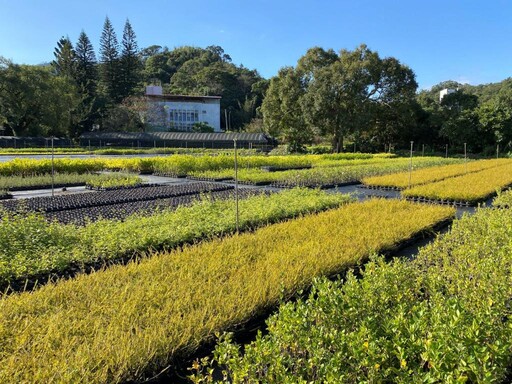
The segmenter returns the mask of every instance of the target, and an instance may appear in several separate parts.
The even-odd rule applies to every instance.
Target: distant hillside
[[[480,103],[484,103],[491,100],[499,94],[505,92],[512,92],[512,78],[508,78],[498,83],[491,83],[478,85],[462,84],[451,80],[442,82],[433,86],[430,90],[422,91],[432,97],[437,98],[439,95],[439,91],[446,88],[457,89],[461,90],[465,93],[474,95],[478,97]]]

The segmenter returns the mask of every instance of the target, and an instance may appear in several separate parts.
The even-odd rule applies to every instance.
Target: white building
[[[221,132],[220,121],[220,96],[198,96],[176,95],[164,95],[161,86],[148,86],[146,89],[146,97],[149,103],[154,107],[149,119],[149,124],[151,127],[152,131],[191,131],[194,124],[199,122],[203,122],[214,128],[214,132]],[[156,114],[160,118],[155,118]]]
[[[451,89],[445,88],[440,91],[439,98],[439,102],[441,102],[444,96],[448,95],[449,94],[455,93],[456,91],[455,89]]]

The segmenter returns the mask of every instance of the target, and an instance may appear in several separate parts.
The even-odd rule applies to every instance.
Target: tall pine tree
[[[54,51],[55,60],[51,64],[53,67],[56,75],[66,77],[67,79],[74,80],[76,75],[76,71],[75,52],[72,44],[69,37],[61,37],[61,39],[57,42],[57,46]]]
[[[111,23],[107,15],[103,28],[102,34],[100,40],[100,83],[105,96],[113,102],[118,102],[123,98],[119,91],[120,85],[120,69],[119,46],[117,38]]]
[[[95,92],[97,79],[96,58],[93,47],[86,33],[82,29],[75,47],[75,55],[77,74],[76,78],[78,86],[89,95],[93,96]]]
[[[98,116],[98,99],[96,94],[98,77],[97,72],[97,64],[94,49],[86,33],[82,29],[75,47],[76,73],[76,81],[81,97],[81,101],[76,114],[76,128],[74,135],[79,136],[82,132],[91,130],[94,123]]]
[[[121,75],[120,90],[122,98],[135,94],[135,89],[140,80],[141,64],[138,54],[138,48],[136,40],[136,36],[128,19],[127,19],[124,27],[122,45],[121,64],[120,73]]]

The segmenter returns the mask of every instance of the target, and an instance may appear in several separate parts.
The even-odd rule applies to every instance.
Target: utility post
[[[235,179],[235,191],[236,211],[236,232],[238,235],[239,231],[239,205],[238,184],[238,174],[237,153],[237,139],[234,139],[234,159]]]
[[[408,188],[411,188],[412,170],[412,163],[413,151],[414,141],[411,141],[410,144],[411,144],[410,153],[410,160],[409,173],[409,177]]]
[[[52,151],[51,162],[51,166],[52,192],[52,198],[54,195],[54,136],[52,136],[51,139],[51,147]]]
[[[464,143],[464,157],[465,169],[465,173],[467,173],[467,143]]]

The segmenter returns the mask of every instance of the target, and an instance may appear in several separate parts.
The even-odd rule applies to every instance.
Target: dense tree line
[[[460,151],[465,142],[469,151],[490,154],[494,153],[499,147],[502,152],[512,150],[512,79],[510,78],[498,83],[474,86],[451,81],[443,82],[426,91],[419,92],[417,99],[420,110],[417,121],[417,131],[421,141],[434,145],[447,144],[455,150]],[[440,99],[439,92],[443,89],[450,89],[454,91]]]
[[[54,53],[54,59],[50,65],[40,66],[19,65],[4,59],[0,59],[0,126],[6,135],[24,136],[55,135],[76,138],[83,132],[95,129],[129,131],[145,129],[148,115],[153,112],[144,105],[144,86],[150,84],[161,84],[166,92],[189,95],[221,95],[222,126],[238,131],[253,118],[262,101],[267,82],[254,70],[233,64],[228,54],[218,45],[205,48],[191,47],[180,47],[170,50],[165,47],[153,46],[139,50],[135,33],[129,21],[125,22],[121,44],[108,17],[104,23],[97,56],[87,34],[82,31],[75,45],[68,37],[62,37],[57,43]]]
[[[492,153],[499,144],[502,151],[510,151],[512,140],[512,78],[497,84],[473,86],[460,84],[452,81],[443,82],[426,91],[417,92],[417,85],[414,72],[393,57],[383,58],[366,46],[362,45],[352,51],[342,50],[338,53],[318,47],[312,48],[300,59],[295,67],[284,67],[271,79],[261,110],[263,117],[263,131],[288,143],[290,151],[300,151],[306,144],[330,140],[333,151],[343,151],[346,138],[350,143],[350,150],[377,151],[409,148],[410,140],[430,150],[442,150],[447,144],[452,152],[461,152],[465,142],[469,151]],[[446,88],[456,91],[440,99],[440,91]]]
[[[120,44],[108,16],[104,23],[97,56],[87,34],[83,30],[74,45],[67,36],[57,42],[52,63],[45,66],[18,65],[0,58],[0,126],[2,134],[21,136],[57,135],[75,138],[85,131],[96,130],[140,131],[146,128],[149,115],[157,114],[144,100],[144,85],[160,84],[166,93],[190,95],[221,95],[221,126],[227,129],[266,133],[289,145],[290,151],[300,151],[309,143],[329,142],[333,151],[351,150],[378,151],[408,148],[410,141],[438,150],[448,145],[452,151],[460,151],[466,142],[469,151],[491,153],[499,145],[502,151],[510,151],[512,139],[512,78],[499,83],[475,86],[448,81],[418,92],[414,71],[394,57],[384,57],[362,45],[351,51],[345,49],[338,52],[317,47],[309,49],[294,67],[284,67],[270,80],[263,79],[257,71],[233,64],[231,58],[220,46],[198,47],[184,46],[171,49],[156,44],[139,50],[134,29],[127,19]],[[439,91],[445,88],[455,90],[440,100]]]

